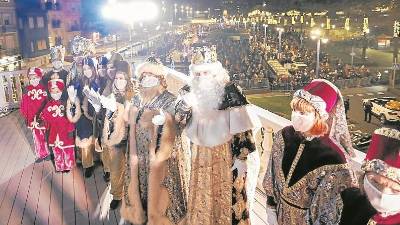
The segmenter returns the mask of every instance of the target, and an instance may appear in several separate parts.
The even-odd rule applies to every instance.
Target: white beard
[[[188,103],[192,106],[194,110],[198,111],[205,112],[213,110],[217,110],[223,99],[224,95],[225,82],[218,81],[211,75],[206,76],[194,77],[191,83],[191,91],[189,94],[191,98]]]

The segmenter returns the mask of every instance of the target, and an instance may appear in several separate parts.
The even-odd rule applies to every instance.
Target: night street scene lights
[[[279,36],[278,35],[279,41],[279,51],[278,49],[279,53],[281,53],[282,47],[282,33],[284,32],[284,28],[279,27],[277,28],[276,28],[278,32]]]
[[[317,56],[316,60],[317,60],[316,64],[316,68],[315,75],[317,79],[319,77],[320,63],[320,49],[321,41],[324,45],[325,44],[328,42],[328,39],[321,36],[321,30],[317,29],[311,31],[311,36],[310,36],[312,40],[317,40]]]

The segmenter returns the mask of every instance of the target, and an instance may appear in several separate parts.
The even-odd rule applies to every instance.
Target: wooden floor
[[[30,133],[17,111],[7,116],[0,119],[0,225],[13,225],[22,224],[31,225],[35,224],[40,225],[60,225],[64,224],[69,225],[93,225],[97,224],[108,225],[118,224],[120,219],[119,210],[112,211],[108,220],[101,221],[94,217],[94,213],[100,198],[106,187],[106,184],[102,177],[102,169],[100,165],[96,168],[94,176],[88,179],[83,178],[82,168],[76,168],[69,173],[55,173],[54,168],[51,162],[47,161],[39,163],[35,163],[35,158],[32,149],[32,138]],[[259,225],[266,224],[265,213],[265,198],[261,192],[257,191],[254,209],[252,213],[252,224]]]

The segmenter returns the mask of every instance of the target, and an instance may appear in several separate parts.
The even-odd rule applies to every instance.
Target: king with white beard
[[[189,138],[192,144],[191,149],[192,153],[191,176],[189,188],[188,224],[212,225],[217,224],[250,224],[250,218],[247,188],[247,159],[249,154],[256,151],[252,130],[260,123],[255,116],[251,116],[248,108],[249,103],[239,87],[229,81],[228,73],[217,60],[215,47],[204,47],[196,50],[192,57],[192,63],[190,67],[191,83],[182,89],[180,97],[181,103],[187,105],[189,113],[185,112],[181,117],[186,119],[185,133]]]

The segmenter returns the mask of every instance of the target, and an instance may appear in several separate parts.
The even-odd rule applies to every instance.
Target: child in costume
[[[39,160],[45,159],[49,154],[48,147],[46,141],[46,135],[45,131],[46,129],[43,125],[39,120],[39,115],[47,101],[47,94],[45,86],[40,83],[43,76],[43,69],[33,67],[28,70],[28,74],[29,84],[26,88],[21,101],[20,110],[22,115],[25,119],[28,127],[32,131],[34,143],[34,149],[36,154],[36,158]]]

